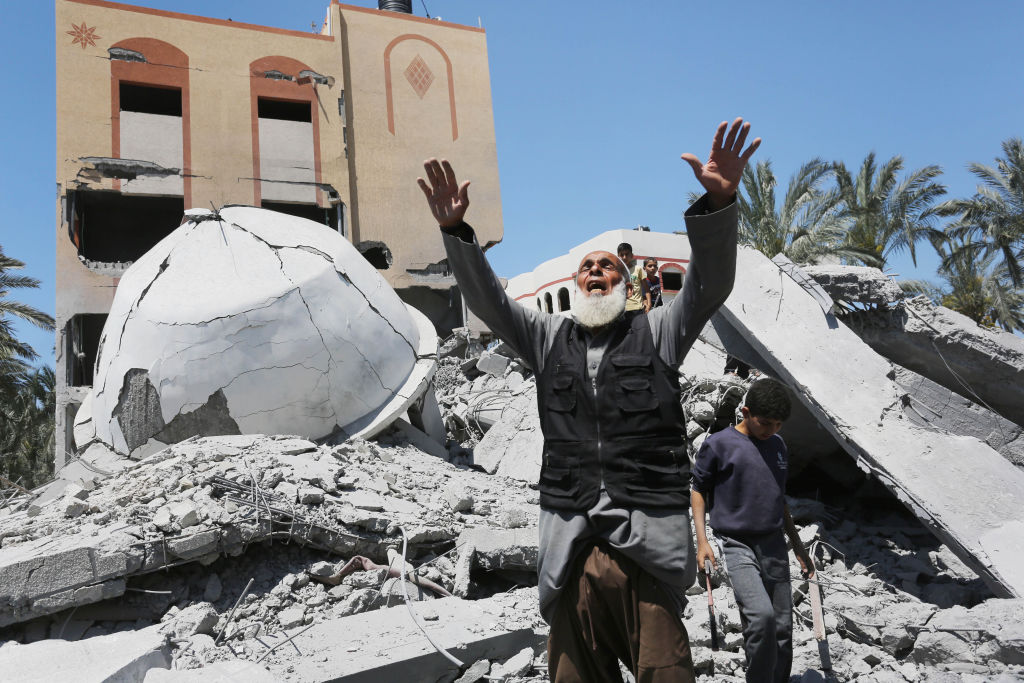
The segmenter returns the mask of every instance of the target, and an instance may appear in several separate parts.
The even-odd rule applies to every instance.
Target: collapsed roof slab
[[[830,314],[826,314],[811,295],[756,250],[739,249],[736,287],[717,315],[720,335],[726,326],[745,339],[773,373],[788,384],[865,471],[875,476],[1001,597],[1024,597],[1024,550],[1019,541],[1024,535],[1024,474],[988,445],[976,439],[916,427],[902,413],[906,393],[893,382],[893,367]]]
[[[418,627],[404,604],[321,623],[299,633],[288,646],[270,655],[265,665],[278,680],[299,680],[311,683],[376,683],[380,681],[429,681],[452,680],[458,676],[458,669],[434,648]],[[527,647],[539,647],[544,639],[534,633],[533,624],[540,621],[535,590],[526,589],[480,601],[467,601],[452,597],[413,606],[433,641],[466,664],[482,659],[507,659]],[[534,619],[515,618],[527,605],[533,606]]]
[[[1024,425],[1024,340],[1006,332],[977,325],[969,318],[944,307],[932,305],[924,296],[903,300],[893,310],[856,312],[842,318],[872,349],[890,359],[969,399],[986,406],[1016,424]]]

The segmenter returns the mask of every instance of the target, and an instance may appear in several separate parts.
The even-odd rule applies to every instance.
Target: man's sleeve
[[[691,488],[703,494],[710,492],[714,487],[718,464],[717,456],[712,444],[706,439],[698,451],[691,473]]]
[[[449,262],[467,307],[485,323],[492,332],[503,340],[538,374],[542,371],[541,364],[559,326],[566,322],[565,318],[524,307],[510,299],[488,263],[476,240],[474,231],[467,223],[451,228],[442,228],[443,240]]]
[[[649,316],[655,343],[663,360],[671,365],[680,364],[708,320],[728,297],[732,289],[735,275],[738,206],[735,201],[723,209],[712,211],[705,194],[684,213],[691,250],[691,258],[687,268],[682,291],[668,305],[653,309]]]

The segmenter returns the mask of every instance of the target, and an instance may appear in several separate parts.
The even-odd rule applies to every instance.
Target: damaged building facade
[[[95,0],[56,0],[57,127],[57,404],[56,465],[59,470],[74,449],[73,418],[90,389],[102,331],[120,279],[129,266],[179,226],[186,210],[238,204],[265,208],[321,222],[350,241],[406,302],[425,312],[442,334],[463,323],[463,307],[445,266],[440,236],[422,228],[422,198],[412,179],[424,157],[456,154],[472,176],[481,211],[482,242],[497,243],[503,235],[485,31],[396,12],[331,3],[319,32],[285,30]]]

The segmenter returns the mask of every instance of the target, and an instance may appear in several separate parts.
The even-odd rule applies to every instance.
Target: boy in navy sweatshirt
[[[786,445],[777,433],[790,414],[791,403],[787,389],[778,381],[766,378],[753,383],[747,393],[740,424],[718,432],[707,438],[698,452],[692,475],[691,502],[697,541],[697,562],[700,569],[708,559],[717,568],[717,560],[706,535],[705,510],[709,511],[716,536],[722,541],[724,558],[741,616],[747,669],[746,681],[776,683],[788,681],[792,662],[792,597],[784,532],[788,537],[805,576],[813,577],[814,566],[799,537],[784,498],[788,461]]]

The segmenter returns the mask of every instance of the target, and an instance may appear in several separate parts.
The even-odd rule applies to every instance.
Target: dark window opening
[[[570,310],[570,297],[568,289],[563,287],[558,290],[558,299],[559,311],[566,311]]]
[[[312,122],[312,104],[306,100],[301,102],[264,98],[258,98],[258,117],[262,118],[306,122]]]
[[[99,349],[102,331],[108,314],[79,314],[72,317],[68,322],[65,329],[67,368],[67,382],[69,386],[91,386],[93,382],[95,364]]]
[[[74,454],[77,450],[77,445],[74,438],[74,420],[81,404],[76,402],[69,402],[65,407],[65,416],[64,429],[65,443],[64,448],[66,454]]]
[[[340,204],[328,208],[320,207],[315,204],[292,203],[282,202],[264,201],[260,203],[262,208],[302,218],[323,224],[335,230],[339,229],[339,218]]]
[[[393,256],[390,250],[385,243],[378,241],[364,241],[356,245],[357,250],[364,256],[368,262],[376,268],[382,270],[388,269],[393,264]]]
[[[550,292],[544,293],[544,303],[545,309],[547,313],[553,313],[552,298]]]
[[[661,272],[662,284],[663,290],[670,291],[678,291],[682,289],[683,281],[683,274],[681,271],[673,270],[664,270]]]
[[[182,117],[182,99],[181,90],[176,88],[165,88],[131,84],[122,82],[119,87],[120,95],[120,110]]]
[[[135,261],[180,225],[184,214],[184,197],[159,197],[128,195],[112,192],[78,190],[72,192],[68,221],[70,237],[77,247],[79,255],[87,260],[110,263]]]
[[[537,308],[539,311],[543,311],[543,307],[541,299],[538,297],[536,300]]]

